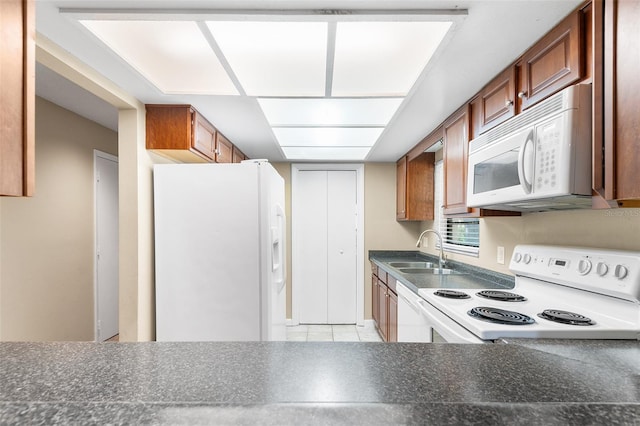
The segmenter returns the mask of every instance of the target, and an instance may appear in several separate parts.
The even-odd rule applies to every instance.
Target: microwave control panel
[[[534,192],[538,193],[543,192],[551,192],[556,191],[559,184],[557,169],[560,166],[561,144],[562,139],[560,122],[563,118],[557,117],[552,120],[536,126],[536,152],[535,161]]]

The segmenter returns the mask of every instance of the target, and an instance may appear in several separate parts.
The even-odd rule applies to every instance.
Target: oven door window
[[[520,186],[520,181],[518,171],[519,152],[521,148],[516,148],[483,161],[474,165],[473,193],[477,194],[514,186]]]

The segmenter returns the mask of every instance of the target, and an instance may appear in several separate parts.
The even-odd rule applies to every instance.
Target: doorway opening
[[[106,341],[119,334],[119,250],[118,245],[119,239],[118,196],[118,158],[112,155],[100,151],[94,150],[95,218],[95,255],[94,259],[95,305],[95,341]]]

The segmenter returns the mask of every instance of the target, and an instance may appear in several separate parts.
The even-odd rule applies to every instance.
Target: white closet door
[[[293,198],[295,214],[293,234],[294,238],[293,247],[294,253],[293,275],[294,287],[300,294],[294,297],[299,303],[299,322],[307,324],[354,324],[357,320],[357,172],[350,170],[302,170],[298,172]]]
[[[327,178],[328,196],[327,210],[328,272],[328,324],[350,324],[356,322],[356,298],[357,294],[356,259],[357,236],[356,231],[357,215],[356,171],[330,171]]]
[[[112,337],[119,333],[119,272],[118,213],[118,165],[117,158],[104,153],[96,152],[94,156],[96,178],[95,213],[96,229],[96,295],[96,341],[103,341]]]
[[[308,324],[327,324],[327,318],[327,176],[327,171],[300,171],[298,177],[299,186],[295,196],[296,209],[298,213],[296,217],[296,229],[294,249],[298,251],[298,258],[302,260],[296,264],[294,278],[299,280],[300,322]]]

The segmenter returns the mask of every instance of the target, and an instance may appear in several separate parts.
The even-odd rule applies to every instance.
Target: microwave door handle
[[[534,132],[532,129],[528,135],[519,152],[518,165],[518,176],[522,187],[526,194],[530,194],[532,190],[531,173],[533,166],[532,162],[533,158],[531,154],[529,154],[529,150],[533,148],[533,136]]]

